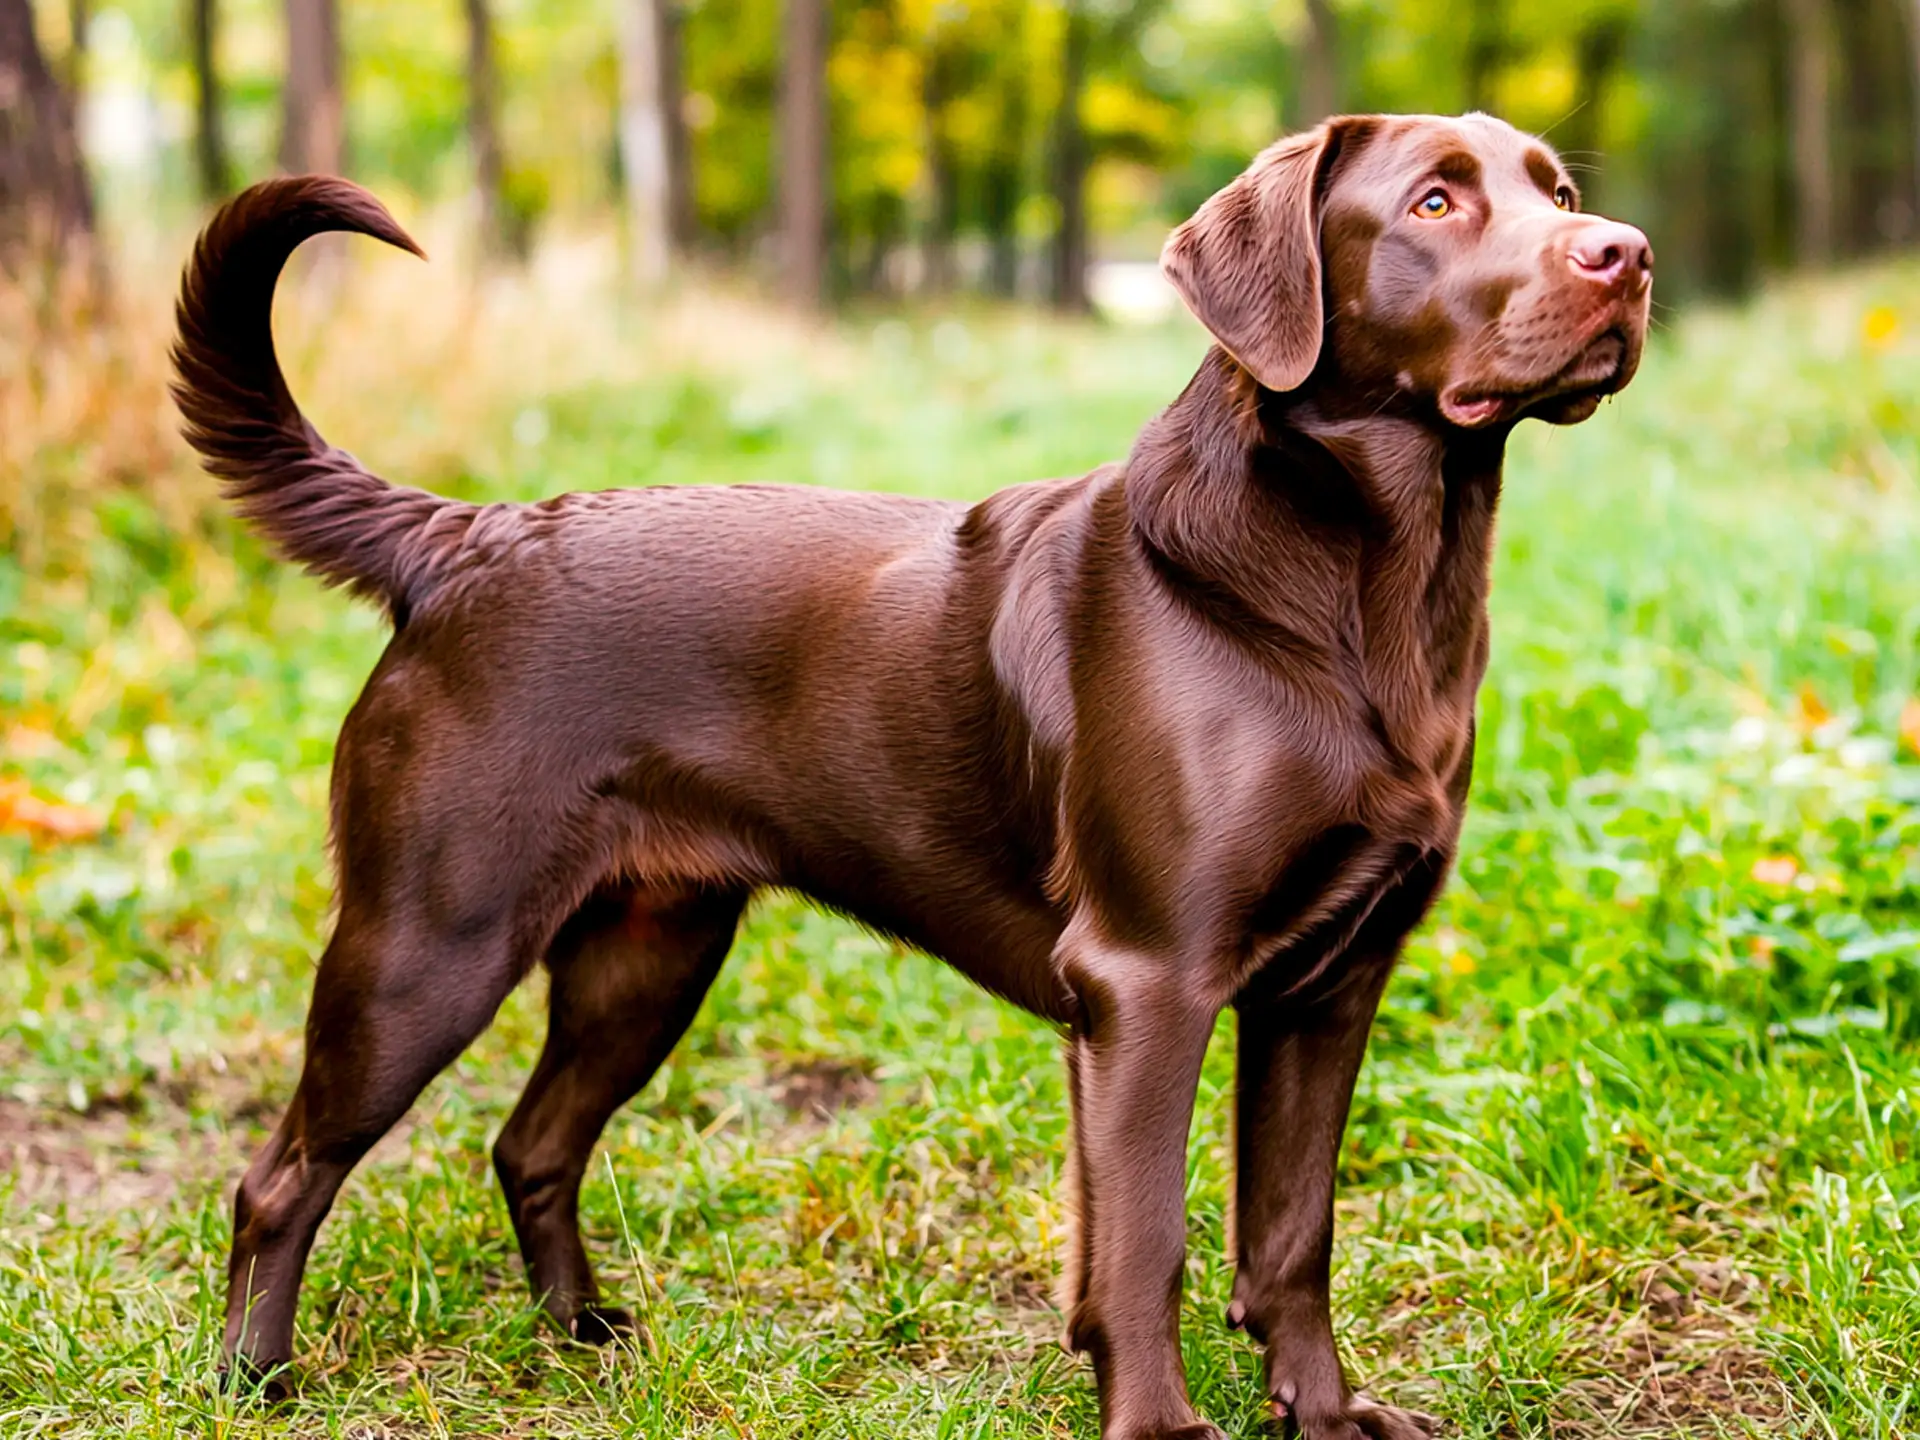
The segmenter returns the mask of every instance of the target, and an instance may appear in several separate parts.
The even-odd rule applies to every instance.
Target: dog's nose
[[[1582,228],[1568,251],[1569,266],[1577,276],[1601,286],[1631,288],[1646,284],[1651,274],[1653,259],[1650,244],[1644,234],[1634,226],[1612,221],[1597,221]]]

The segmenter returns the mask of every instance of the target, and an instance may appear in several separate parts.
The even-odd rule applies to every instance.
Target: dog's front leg
[[[1237,1270],[1228,1320],[1266,1344],[1269,1391],[1277,1414],[1292,1419],[1304,1440],[1417,1440],[1432,1433],[1432,1419],[1352,1395],[1335,1348],[1329,1307],[1334,1185],[1338,1154],[1371,1024],[1393,962],[1393,950],[1350,956],[1348,979],[1335,993],[1310,1002],[1266,997],[1242,999],[1239,1020],[1235,1237]]]
[[[1188,1400],[1177,1336],[1186,1229],[1184,1207],[1187,1143],[1200,1067],[1218,1010],[1195,994],[1191,976],[1171,957],[1133,952],[1083,939],[1075,926],[1061,944],[1059,970],[1075,1001],[1075,1020],[1068,1050],[1074,1154],[1070,1171],[1078,1212],[1077,1253],[1069,1258],[1067,1345],[1091,1356],[1096,1369],[1104,1440],[1220,1440],[1220,1432],[1197,1417]]]

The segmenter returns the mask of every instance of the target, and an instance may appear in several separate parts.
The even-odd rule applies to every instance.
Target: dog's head
[[[1478,429],[1536,416],[1556,423],[1577,423],[1631,379],[1641,354],[1650,308],[1652,253],[1644,234],[1631,226],[1580,212],[1577,187],[1549,146],[1489,116],[1456,117],[1345,116],[1274,144],[1172,234],[1161,266],[1194,314],[1260,385],[1280,393],[1335,379],[1342,397],[1368,407],[1401,404],[1448,426]]]

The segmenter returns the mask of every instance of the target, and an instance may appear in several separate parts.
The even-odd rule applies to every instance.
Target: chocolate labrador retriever
[[[1228,1320],[1265,1342],[1271,1402],[1311,1440],[1402,1440],[1431,1422],[1355,1395],[1335,1350],[1328,1295],[1335,1161],[1370,1023],[1397,953],[1448,872],[1467,794],[1503,442],[1518,420],[1581,421],[1634,374],[1648,318],[1652,256],[1637,229],[1580,213],[1575,185],[1548,146],[1487,117],[1343,117],[1274,145],[1170,237],[1163,269],[1216,341],[1184,393],[1142,431],[1126,460],[1081,477],[1015,486],[974,505],[796,487],[652,488],[477,507],[389,485],[322,440],[291,400],[271,347],[269,304],[283,261],[309,235],[343,229],[414,248],[380,204],[343,180],[271,180],[232,201],[200,237],[179,298],[176,393],[190,439],[247,518],[290,559],[387,607],[396,632],[340,733],[331,792],[339,918],[315,977],[304,1069],[285,1118],[238,1186],[225,1345],[235,1371],[257,1375],[289,1362],[297,1288],[315,1231],[346,1175],[538,962],[551,972],[550,1034],[494,1153],[534,1292],[569,1335],[604,1341],[632,1322],[601,1302],[576,1223],[580,1179],[602,1125],[666,1060],[722,964],[745,903],[764,887],[791,888],[925,950],[1066,1032],[1076,1233],[1065,1286],[1066,1341],[1093,1358],[1105,1437],[1216,1437],[1188,1403],[1178,1343],[1186,1143],[1202,1056],[1222,1009],[1238,1010],[1236,1277]]]

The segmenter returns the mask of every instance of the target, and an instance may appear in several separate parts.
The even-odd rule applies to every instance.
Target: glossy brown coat
[[[291,1359],[294,1304],[308,1246],[342,1178],[536,963],[553,972],[550,1039],[495,1154],[535,1291],[571,1334],[604,1339],[630,1322],[601,1303],[575,1222],[579,1179],[603,1123],[666,1059],[724,959],[742,905],[760,887],[791,887],[927,950],[1067,1032],[1077,1233],[1063,1286],[1069,1343],[1093,1357],[1108,1437],[1213,1436],[1187,1401],[1177,1345],[1186,1135],[1203,1051],[1223,1008],[1240,1011],[1234,1321],[1266,1342],[1272,1400],[1313,1440],[1413,1436],[1426,1421],[1354,1395],[1334,1351],[1328,1292],[1334,1165],[1366,1034],[1396,953],[1436,893],[1454,854],[1471,767],[1474,696],[1489,655],[1485,604],[1504,437],[1523,415],[1577,421],[1633,374],[1645,327],[1652,259],[1637,230],[1578,214],[1570,180],[1546,146],[1485,117],[1346,117],[1272,147],[1168,241],[1165,271],[1220,343],[1120,465],[1006,490],[974,506],[794,487],[646,488],[480,508],[389,486],[319,439],[286,393],[268,333],[272,285],[299,240],[335,228],[412,246],[372,197],[337,179],[269,181],[233,201],[203,235],[182,288],[177,393],[190,437],[246,515],[291,558],[388,606],[396,633],[340,734],[332,799],[340,916],[316,977],[305,1068],[290,1109],[236,1196],[227,1346],[241,1367],[270,1371]]]

